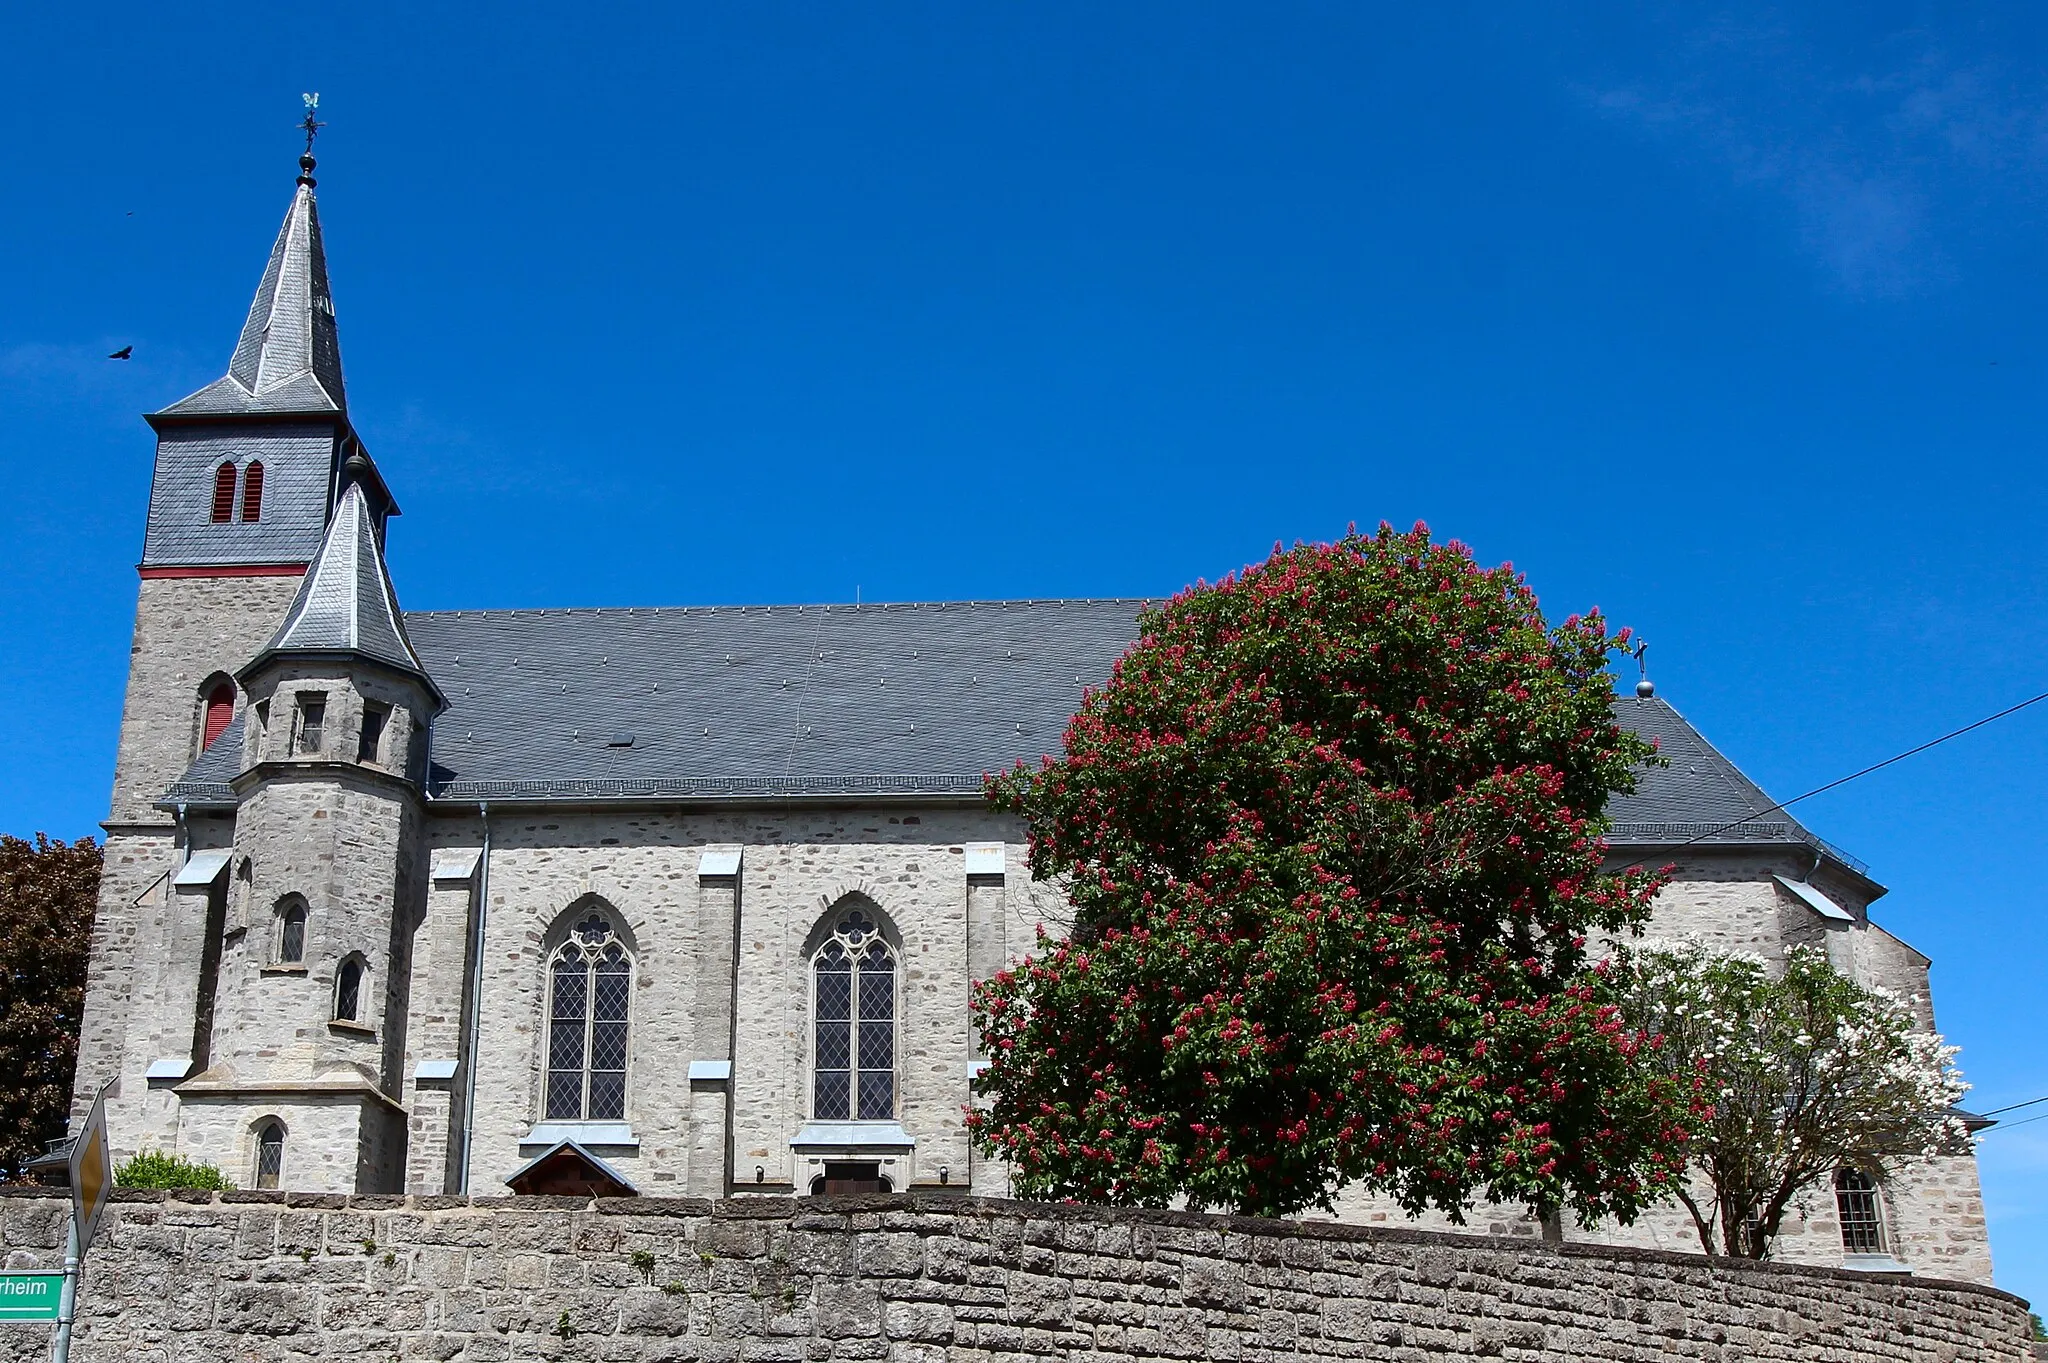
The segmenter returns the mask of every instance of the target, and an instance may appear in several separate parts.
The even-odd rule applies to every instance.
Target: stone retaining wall
[[[590,1360],[594,1363],[880,1360],[926,1363],[1011,1356],[1247,1360],[1262,1358],[1712,1360],[2018,1360],[2031,1358],[2024,1302],[1993,1289],[1949,1282],[1880,1279],[1833,1270],[1712,1262],[1697,1256],[1339,1225],[1080,1208],[929,1195],[826,1199],[477,1199],[122,1192],[88,1260],[73,1358],[80,1363],[214,1363],[229,1359]],[[57,1266],[68,1204],[42,1196],[0,1196],[0,1244],[11,1268]],[[0,1360],[45,1358],[50,1326],[0,1324]]]

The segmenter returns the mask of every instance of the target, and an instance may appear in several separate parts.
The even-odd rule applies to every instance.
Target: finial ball
[[[1653,697],[1655,693],[1655,684],[1645,677],[1636,684],[1636,694],[1639,699],[1648,699]]]
[[[352,484],[364,481],[372,472],[373,466],[362,453],[358,452],[350,455],[343,465],[343,480],[345,484]]]

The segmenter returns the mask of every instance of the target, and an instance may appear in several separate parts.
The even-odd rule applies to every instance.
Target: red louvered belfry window
[[[242,522],[258,522],[260,518],[264,481],[264,465],[259,461],[252,461],[247,467],[243,476],[241,515]]]
[[[229,523],[233,518],[237,477],[236,468],[231,462],[219,466],[215,475],[211,516],[212,523]]]
[[[215,686],[206,699],[202,748],[210,747],[231,722],[235,703],[235,687],[230,683],[225,681]]]

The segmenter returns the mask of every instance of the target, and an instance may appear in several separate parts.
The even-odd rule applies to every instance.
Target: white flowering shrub
[[[1789,1207],[1846,1165],[1881,1179],[1920,1162],[1967,1149],[1968,1134],[1951,1109],[1967,1089],[1953,1060],[1957,1049],[1920,1027],[1904,1000],[1839,975],[1817,947],[1790,948],[1777,978],[1756,958],[1690,945],[1640,951],[1629,1008],[1632,1024],[1663,1043],[1644,1048],[1645,1062],[1668,1069],[1704,1103],[1689,1159],[1705,1186],[1679,1189],[1707,1254],[1764,1258]]]

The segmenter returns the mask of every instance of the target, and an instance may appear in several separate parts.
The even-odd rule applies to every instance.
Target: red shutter
[[[211,517],[212,523],[229,523],[233,517],[236,488],[236,469],[232,463],[220,465],[215,476]]]
[[[242,522],[255,522],[260,520],[264,478],[264,467],[260,461],[252,461],[246,468],[243,479],[241,518]]]
[[[230,683],[222,682],[208,696],[206,702],[202,748],[209,747],[229,725],[233,715],[235,700],[235,689]]]

